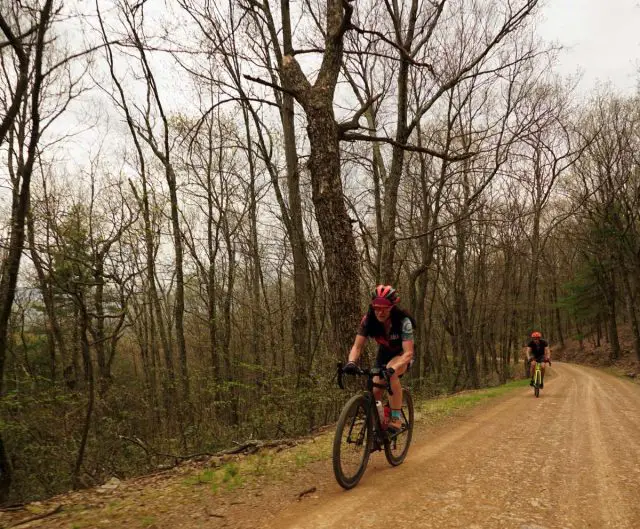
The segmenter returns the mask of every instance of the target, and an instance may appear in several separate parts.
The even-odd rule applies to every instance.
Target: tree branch
[[[292,91],[282,87],[274,83],[267,81],[245,74],[244,73],[244,77],[248,80],[261,84],[290,95],[294,97],[296,94]]]
[[[351,130],[355,130],[360,128],[359,121],[360,117],[381,97],[381,94],[379,94],[369,98],[354,115],[350,120],[344,122],[339,124],[339,126],[341,133]]]
[[[7,529],[18,527],[29,523],[38,520],[40,520],[58,513],[62,511],[62,505],[60,504],[51,510],[41,514],[36,515],[8,525],[3,527]]]
[[[473,157],[478,153],[472,152],[460,155],[450,155],[425,147],[421,147],[400,143],[390,138],[384,137],[371,136],[357,133],[346,133],[342,135],[342,139],[346,141],[354,141],[358,140],[374,142],[380,142],[387,143],[407,151],[424,153],[449,162],[462,161]]]

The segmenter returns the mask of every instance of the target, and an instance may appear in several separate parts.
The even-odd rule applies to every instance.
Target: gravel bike
[[[542,377],[541,364],[544,362],[536,362],[536,364],[534,372],[533,385],[535,397],[538,398],[540,393],[540,389],[542,389]],[[548,362],[551,366],[551,361],[545,361]]]
[[[393,395],[390,383],[390,374],[386,368],[375,367],[370,369],[358,369],[356,376],[367,377],[366,390],[352,397],[345,405],[338,420],[333,446],[333,468],[336,479],[343,488],[350,489],[358,484],[367,466],[371,452],[384,450],[387,461],[393,466],[399,465],[405,460],[412,437],[414,417],[414,408],[410,391],[403,387],[403,399],[401,411],[402,428],[396,429],[388,428],[386,418],[381,419],[373,392],[376,387],[387,391],[389,395]],[[344,390],[343,365],[338,363],[338,386]],[[374,381],[375,376],[385,381],[383,385]]]

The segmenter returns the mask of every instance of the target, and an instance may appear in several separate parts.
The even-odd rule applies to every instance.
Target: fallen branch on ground
[[[2,529],[8,529],[13,528],[38,520],[48,517],[57,513],[62,510],[62,505],[58,505],[53,509],[41,514],[36,515],[8,525],[3,527]]]
[[[204,457],[221,457],[229,455],[251,455],[263,449],[267,449],[272,448],[281,449],[295,446],[309,438],[272,440],[249,440],[238,444],[237,446],[214,453],[205,452],[185,455],[175,454],[170,454],[158,451],[149,446],[137,437],[132,438],[120,435],[121,439],[141,448],[149,456],[163,457],[169,459],[173,459],[174,463],[170,468],[177,466],[183,461],[194,460]],[[162,470],[168,470],[167,467]]]
[[[291,439],[286,439],[282,440],[263,441],[257,440],[250,440],[240,444],[236,447],[228,449],[216,454],[216,456],[231,455],[241,454],[246,455],[252,454],[262,449],[271,448],[291,447],[296,446],[299,442],[299,440]]]

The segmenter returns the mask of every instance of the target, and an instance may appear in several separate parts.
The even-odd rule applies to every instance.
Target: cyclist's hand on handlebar
[[[356,375],[360,371],[358,367],[355,362],[354,362],[349,361],[342,369],[343,373],[351,375]]]

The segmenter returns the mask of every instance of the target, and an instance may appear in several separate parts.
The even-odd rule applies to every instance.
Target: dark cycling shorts
[[[386,366],[388,362],[390,362],[394,358],[403,354],[403,352],[397,353],[399,354],[395,354],[388,352],[379,350],[376,359],[375,363],[375,367],[381,368]],[[412,360],[407,367],[407,369],[405,372],[409,370],[413,364],[414,360]]]
[[[534,357],[529,361],[535,360],[537,364],[538,363],[542,363],[546,361],[545,360],[544,357]]]

